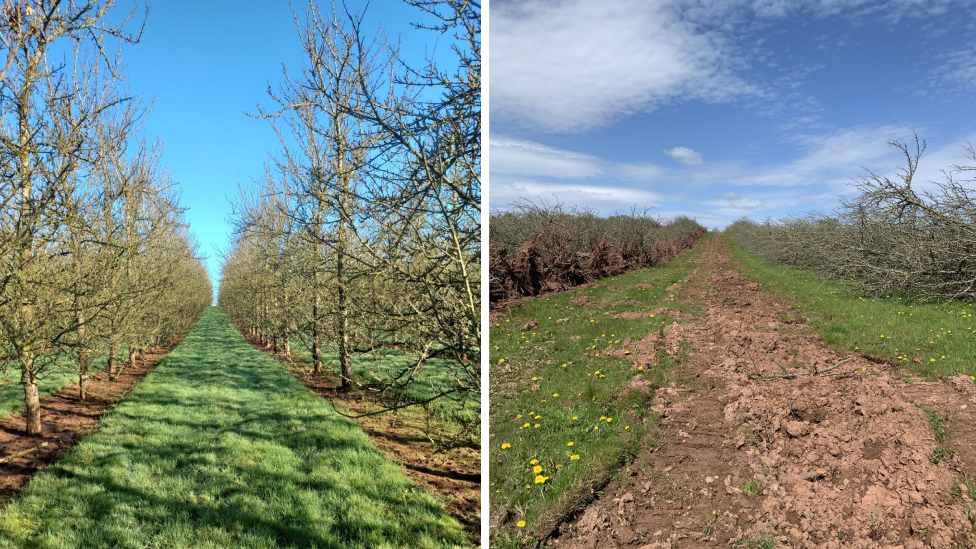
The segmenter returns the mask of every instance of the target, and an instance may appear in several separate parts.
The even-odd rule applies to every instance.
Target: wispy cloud
[[[611,0],[600,2],[585,0],[567,0],[560,2],[512,2],[492,6],[492,46],[489,53],[492,72],[490,87],[493,115],[545,132],[579,132],[606,125],[622,115],[651,110],[667,102],[690,99],[723,101],[758,91],[734,74],[722,34],[700,32],[695,24],[681,19],[680,10],[661,2],[649,3],[644,0]]]
[[[790,89],[799,86],[821,65],[800,66],[780,78],[761,78],[753,69],[758,65],[776,65],[779,53],[763,46],[763,33],[788,17],[837,18],[856,27],[881,20],[888,24],[941,16],[952,5],[973,5],[973,0],[686,0],[660,1],[632,0],[528,0],[492,5],[492,45],[490,49],[492,118],[544,133],[579,133],[605,126],[628,114],[653,111],[667,105],[696,100],[715,103],[757,98],[765,100],[760,110],[783,109],[807,111],[801,117],[809,118],[818,109],[815,98],[804,95],[791,96]],[[972,52],[961,51],[941,68],[944,79],[972,84],[976,78]],[[850,42],[841,32],[820,37],[825,48],[832,51],[845,46]]]
[[[883,126],[848,128],[822,134],[800,135],[793,138],[799,148],[797,156],[784,162],[754,166],[725,162],[704,164],[691,172],[684,168],[608,162],[591,155],[581,155],[522,140],[514,155],[511,140],[500,138],[504,145],[496,151],[495,137],[491,139],[491,207],[502,208],[520,198],[558,200],[568,205],[593,208],[604,214],[640,207],[655,207],[657,211],[694,212],[710,224],[724,224],[744,215],[759,217],[806,209],[828,209],[838,206],[837,196],[856,194],[852,183],[867,170],[894,178],[904,160],[901,152],[887,144],[888,140],[906,141],[913,134],[907,126]],[[976,143],[976,132],[927,151],[923,156],[915,182],[918,189],[934,188],[933,182],[943,179],[940,170],[956,164],[972,164],[961,145]],[[565,163],[551,161],[555,158],[571,158]],[[496,161],[506,168],[495,171]],[[520,173],[519,165],[531,167]],[[517,163],[509,155],[518,157]]]

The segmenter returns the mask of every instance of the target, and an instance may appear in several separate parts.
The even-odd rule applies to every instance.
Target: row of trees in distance
[[[161,163],[161,147],[140,138],[140,124],[148,110],[123,87],[122,61],[119,46],[138,42],[142,28],[126,31],[136,14],[135,9],[119,23],[108,20],[113,0],[73,2],[35,0],[4,3],[0,9],[0,47],[3,51],[0,73],[0,341],[4,379],[18,369],[24,392],[28,435],[43,432],[37,380],[56,370],[76,371],[82,400],[95,362],[102,358],[113,377],[144,348],[155,346],[189,328],[212,300],[209,279],[184,223],[177,193]]]
[[[262,108],[253,116],[268,120],[280,137],[282,151],[268,161],[265,174],[243,190],[234,211],[235,238],[223,264],[218,303],[237,327],[287,354],[295,341],[310,350],[316,373],[330,368],[341,376],[343,389],[361,382],[354,371],[355,350],[395,346],[410,351],[410,364],[371,382],[402,396],[411,383],[423,383],[430,357],[452,358],[450,387],[443,387],[433,399],[452,399],[463,405],[480,400],[480,130],[480,4],[456,0],[407,0],[434,24],[422,27],[452,40],[455,64],[446,70],[432,62],[421,70],[407,66],[392,40],[380,34],[368,38],[362,27],[363,15],[321,8],[311,1],[296,23],[305,59],[301,71],[286,71],[278,89],[268,89],[274,107]],[[326,348],[338,358],[326,362]]]

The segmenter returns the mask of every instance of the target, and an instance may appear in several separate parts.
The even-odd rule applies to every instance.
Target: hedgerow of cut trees
[[[869,172],[857,183],[858,197],[841,199],[841,207],[832,212],[818,212],[759,222],[741,218],[725,230],[744,249],[762,259],[812,271],[824,276],[851,281],[863,289],[877,293],[900,292],[919,300],[936,299],[955,299],[969,301],[976,299],[976,197],[972,188],[976,171],[976,153],[971,146],[965,148],[973,166],[955,165],[943,172],[943,180],[930,183],[928,190],[920,190],[915,175],[926,144],[915,136],[914,146],[894,141],[888,142],[902,153],[906,162],[894,179]]]
[[[190,327],[212,300],[209,280],[184,222],[176,191],[161,163],[161,146],[147,144],[138,134],[147,109],[123,87],[122,61],[119,46],[138,42],[143,29],[125,30],[137,11],[117,23],[105,16],[114,4],[112,0],[80,2],[34,0],[3,3],[0,7],[0,187],[0,338],[3,379],[18,371],[25,396],[27,434],[42,433],[38,380],[49,374],[70,370],[77,374],[82,401],[95,363],[104,360],[113,378],[144,349],[163,344]]]
[[[328,369],[340,374],[343,389],[366,385],[387,395],[389,408],[448,400],[461,409],[480,409],[480,151],[480,4],[453,0],[407,0],[436,24],[421,26],[442,40],[451,39],[456,64],[447,69],[432,63],[417,69],[404,64],[394,41],[380,34],[368,37],[362,27],[363,15],[320,9],[313,1],[295,21],[305,60],[300,70],[286,71],[278,88],[268,88],[273,107],[261,107],[253,116],[268,120],[281,139],[281,153],[269,158],[264,175],[242,191],[234,213],[235,237],[224,263],[218,301],[238,328],[287,356],[296,342],[310,351],[315,373]],[[410,363],[392,370],[356,372],[353,364],[365,352],[393,348],[405,351]],[[421,401],[407,397],[411,385],[429,383],[431,358],[450,359],[447,379]],[[469,435],[478,431],[477,413],[464,419]]]
[[[553,291],[562,291],[572,287],[636,269],[651,267],[674,257],[690,246],[707,231],[695,221],[682,216],[663,224],[646,210],[602,218],[589,209],[565,210],[561,204],[518,202],[506,211],[491,214],[489,222],[489,296],[493,306],[521,298]]]

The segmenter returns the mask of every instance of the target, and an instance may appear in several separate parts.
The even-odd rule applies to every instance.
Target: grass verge
[[[462,527],[427,492],[415,486],[376,449],[358,426],[333,412],[326,402],[310,392],[271,358],[250,347],[217,308],[210,308],[186,337],[126,399],[102,420],[100,430],[84,439],[58,463],[38,475],[0,514],[0,547],[450,547],[467,545]]]
[[[674,300],[672,285],[687,278],[710,235],[706,235],[691,249],[667,264],[602,280],[587,287],[526,302],[517,307],[493,314],[490,329],[490,440],[489,492],[491,499],[492,544],[499,547],[546,537],[563,519],[592,499],[656,428],[657,418],[647,411],[654,388],[679,380],[676,367],[687,354],[686,348],[672,356],[659,349],[656,363],[639,371],[630,354],[637,343],[656,330],[661,332],[680,315],[703,315],[702,304]],[[649,383],[650,393],[629,386],[636,375]],[[652,319],[651,312],[665,306],[676,313],[658,312]]]
[[[357,388],[341,392],[341,376],[328,370],[315,375],[312,363],[303,361],[294,355],[290,357],[272,355],[301,382],[314,393],[326,399],[343,414],[357,417],[352,418],[386,456],[402,467],[403,472],[417,484],[428,488],[441,502],[447,511],[465,525],[471,545],[480,545],[481,503],[481,448],[480,437],[472,437],[454,421],[442,419],[441,414],[421,406],[408,407],[391,412],[377,413],[387,408],[388,403],[374,391]],[[252,346],[263,349],[257,341],[251,341]]]
[[[745,251],[729,239],[732,257],[739,263],[742,275],[762,285],[764,289],[789,301],[792,316],[810,318],[809,326],[826,342],[840,349],[852,350],[899,367],[907,382],[917,377],[932,382],[943,376],[961,373],[976,377],[976,320],[973,316],[976,306],[961,302],[913,302],[908,295],[890,294],[871,296],[846,283],[824,279],[809,272],[763,262]]]

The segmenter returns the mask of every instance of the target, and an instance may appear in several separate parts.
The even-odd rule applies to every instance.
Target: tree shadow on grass
[[[463,529],[427,492],[415,486],[377,450],[355,424],[339,416],[270,359],[246,344],[218,310],[211,309],[178,347],[103,422],[102,429],[81,442],[65,459],[37,477],[0,515],[0,536],[19,546],[35,546],[38,539],[55,540],[51,546],[366,547],[445,547],[466,545]]]

